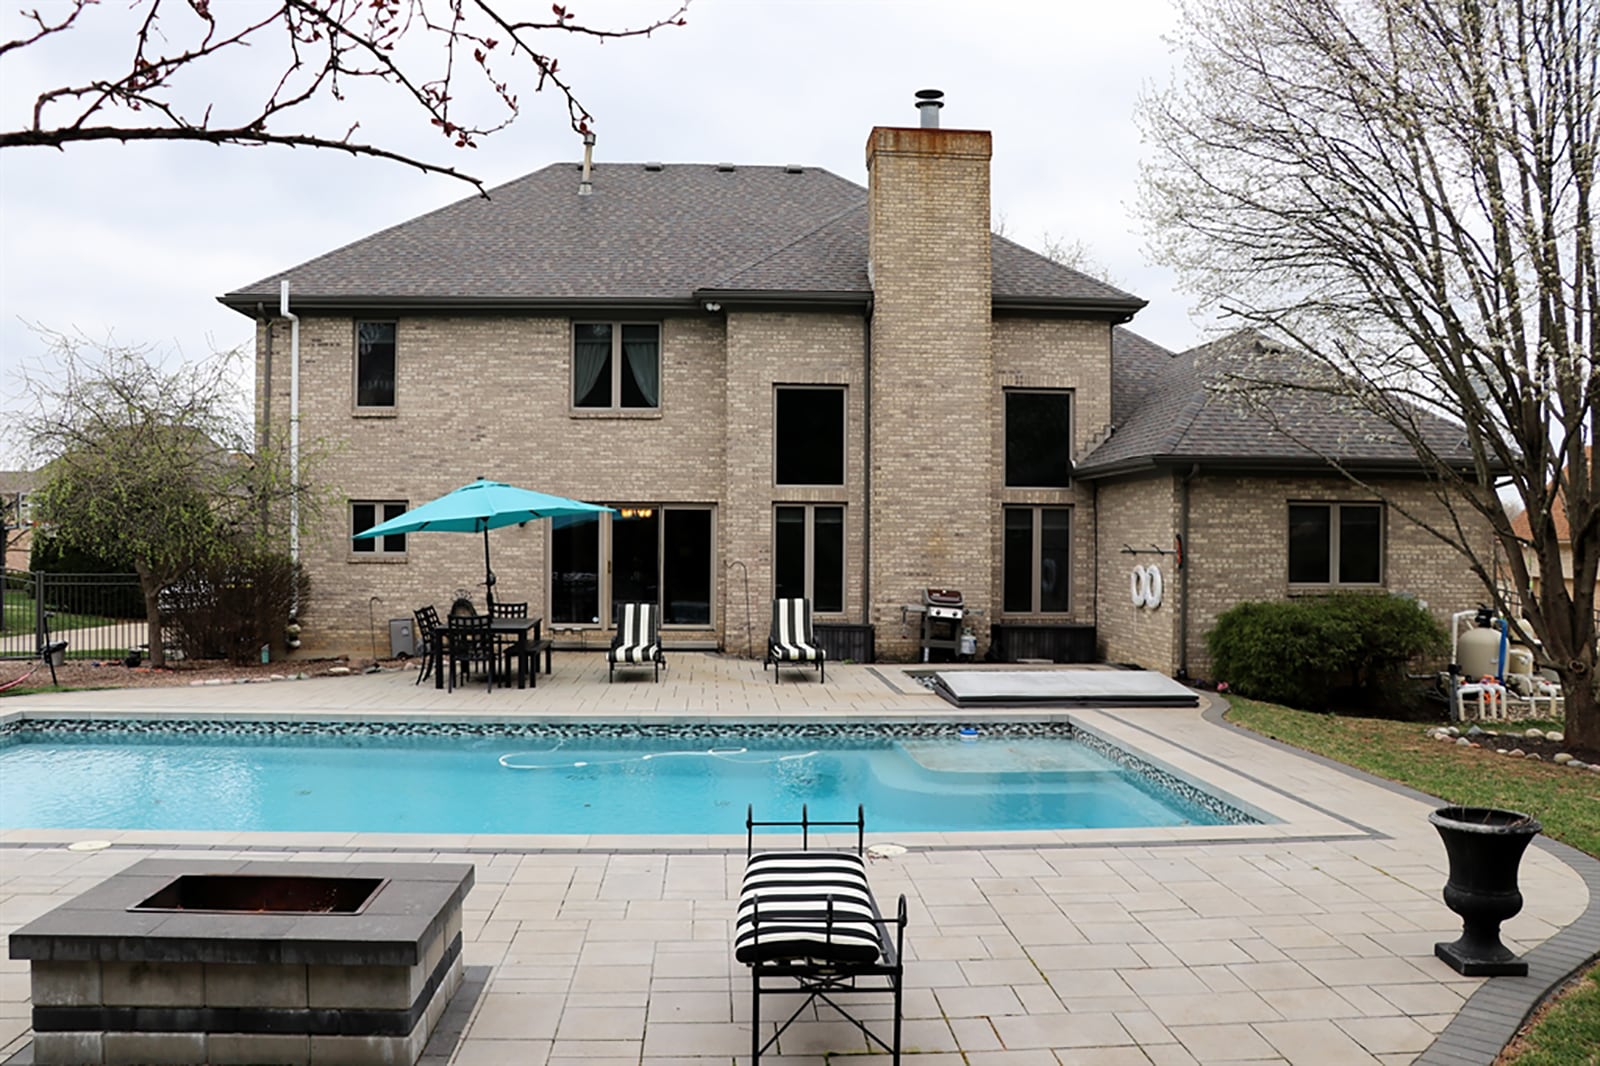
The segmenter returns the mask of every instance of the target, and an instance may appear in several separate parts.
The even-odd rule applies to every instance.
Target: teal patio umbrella
[[[351,539],[369,539],[387,535],[431,531],[483,533],[486,577],[486,596],[492,614],[494,577],[491,567],[488,530],[550,517],[589,515],[611,512],[612,508],[521,488],[480,477],[478,480],[359,533]]]

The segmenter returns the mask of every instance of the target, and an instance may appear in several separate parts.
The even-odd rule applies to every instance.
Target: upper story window
[[[404,501],[351,501],[351,536],[406,513],[409,505]],[[363,554],[395,555],[406,553],[406,535],[402,533],[350,541],[352,551]]]
[[[1008,390],[1005,394],[1005,486],[1021,488],[1068,488],[1071,483],[1071,392]]]
[[[655,409],[660,407],[661,363],[659,324],[627,323],[575,323],[574,328],[573,365],[573,407],[583,409]]]
[[[355,406],[362,408],[393,408],[396,403],[396,323],[392,321],[358,321],[356,325]]]
[[[1383,533],[1383,514],[1381,505],[1364,503],[1291,503],[1289,507],[1288,556],[1288,576],[1290,585],[1378,585],[1382,583]]]
[[[774,443],[775,465],[775,483],[779,485],[843,486],[845,478],[845,390],[841,387],[777,387],[775,397]]]

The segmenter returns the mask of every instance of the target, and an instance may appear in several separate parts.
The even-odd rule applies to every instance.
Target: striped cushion
[[[651,662],[659,657],[660,647],[654,643],[641,646],[619,646],[611,649],[611,659],[616,662],[639,663]]]
[[[881,956],[881,945],[861,856],[846,852],[806,851],[755,854],[747,866],[736,920],[735,957],[744,964],[780,959],[807,959],[832,962],[873,963]]]
[[[814,645],[809,602],[802,598],[775,600],[772,632],[769,641],[769,653],[775,661],[820,661],[826,657],[823,650]]]
[[[656,625],[656,606],[651,603],[630,603],[622,604],[622,616],[619,621],[617,634],[608,653],[609,660],[613,662],[639,663],[656,661],[660,656],[660,648],[657,642]]]

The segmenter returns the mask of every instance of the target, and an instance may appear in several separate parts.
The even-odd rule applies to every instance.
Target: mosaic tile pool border
[[[0,723],[0,749],[28,740],[84,740],[136,731],[141,736],[260,738],[290,737],[336,743],[359,738],[418,738],[449,737],[653,739],[710,738],[714,740],[747,738],[755,728],[765,739],[813,739],[944,738],[958,736],[966,724],[951,722],[696,722],[586,723],[479,721],[259,720],[112,717],[108,718],[22,718]],[[1259,825],[1263,820],[1208,790],[1069,720],[984,722],[978,728],[986,736],[1071,739],[1130,772],[1135,786],[1153,796],[1165,793],[1199,809],[1227,825]]]

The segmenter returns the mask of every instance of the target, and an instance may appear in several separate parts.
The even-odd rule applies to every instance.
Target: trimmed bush
[[[257,662],[262,646],[270,645],[276,658],[284,652],[285,628],[297,598],[303,608],[309,588],[305,577],[286,556],[271,554],[245,555],[193,571],[188,579],[162,593],[165,640],[193,659],[225,659],[234,663]]]
[[[1411,694],[1404,675],[1408,661],[1443,649],[1446,635],[1434,618],[1413,599],[1386,594],[1341,593],[1283,601],[1241,603],[1222,614],[1206,638],[1215,676],[1240,695],[1308,710],[1321,710],[1354,703],[1380,708],[1402,706]]]

